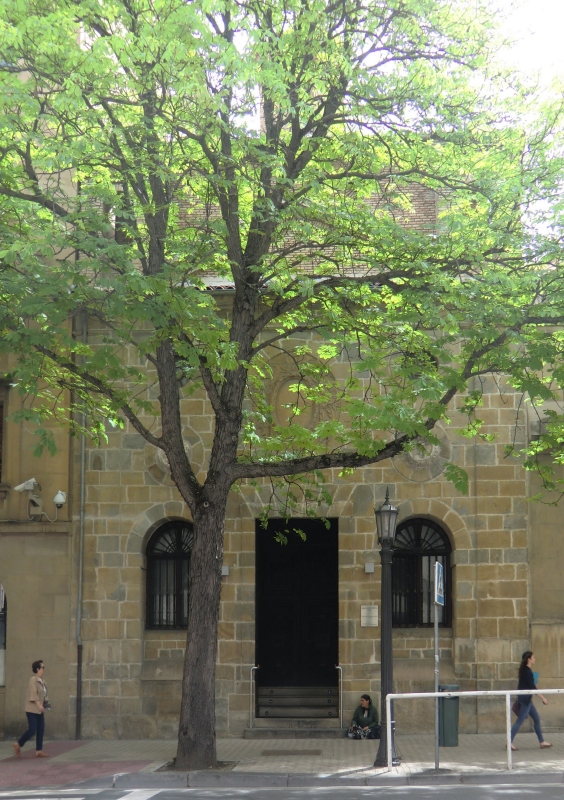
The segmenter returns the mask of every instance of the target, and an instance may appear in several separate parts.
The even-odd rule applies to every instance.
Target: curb
[[[84,788],[148,789],[199,788],[249,788],[347,787],[410,786],[468,784],[472,785],[535,784],[564,784],[564,772],[482,772],[441,774],[437,775],[417,773],[409,775],[383,773],[375,775],[360,775],[340,776],[335,774],[319,775],[304,773],[268,773],[234,772],[222,770],[204,770],[191,772],[147,773],[119,773],[109,777],[87,780],[74,785]]]

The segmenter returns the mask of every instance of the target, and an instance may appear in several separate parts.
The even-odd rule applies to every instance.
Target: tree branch
[[[61,218],[68,218],[71,214],[54,200],[50,199],[41,193],[28,194],[23,192],[14,191],[0,185],[0,194],[9,197],[37,204],[51,211]]]
[[[46,356],[55,364],[71,373],[91,387],[95,392],[106,397],[111,400],[124,415],[136,430],[139,433],[145,438],[147,442],[160,449],[164,449],[162,439],[154,436],[141,422],[130,406],[122,401],[116,394],[99,379],[87,372],[83,372],[78,365],[59,356],[49,348],[38,344],[33,344],[34,349]]]
[[[313,455],[276,462],[262,462],[248,463],[238,462],[228,467],[233,481],[240,479],[249,479],[267,477],[283,477],[289,475],[296,475],[317,470],[334,469],[354,469],[376,463],[395,456],[401,452],[406,444],[418,437],[418,433],[412,435],[404,434],[388,444],[376,455],[369,456],[361,455],[356,452]],[[461,374],[461,380],[465,381],[476,375],[495,371],[491,365],[487,370],[474,371],[474,367],[481,358],[504,343],[508,332],[504,332],[494,340],[473,353],[469,358]],[[437,403],[445,408],[459,390],[459,385],[452,385]],[[423,424],[430,431],[438,420],[434,417],[429,417]]]

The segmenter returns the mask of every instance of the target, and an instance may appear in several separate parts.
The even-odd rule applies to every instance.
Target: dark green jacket
[[[372,704],[365,710],[360,704],[357,708],[354,713],[351,725],[357,725],[363,728],[372,726],[378,724],[379,718],[377,708]],[[365,711],[367,712],[367,716],[363,716]]]

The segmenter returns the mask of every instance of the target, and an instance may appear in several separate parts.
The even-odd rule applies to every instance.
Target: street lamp
[[[375,511],[378,539],[381,546],[381,729],[379,746],[374,766],[379,767],[387,766],[387,719],[386,696],[393,691],[392,593],[391,576],[393,544],[399,510],[390,503],[387,489],[384,503]],[[394,764],[400,763],[395,751],[393,738],[394,734],[392,729],[392,759]]]

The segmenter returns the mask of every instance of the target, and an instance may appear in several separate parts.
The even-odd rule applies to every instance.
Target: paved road
[[[127,792],[123,790],[85,790],[81,791],[65,789],[55,790],[28,790],[0,792],[0,800],[402,800],[406,797],[410,800],[564,800],[564,784],[510,784],[494,786],[480,785],[472,786],[452,785],[417,787],[371,787],[239,789],[234,788],[216,789],[199,788],[176,790],[135,790]]]

